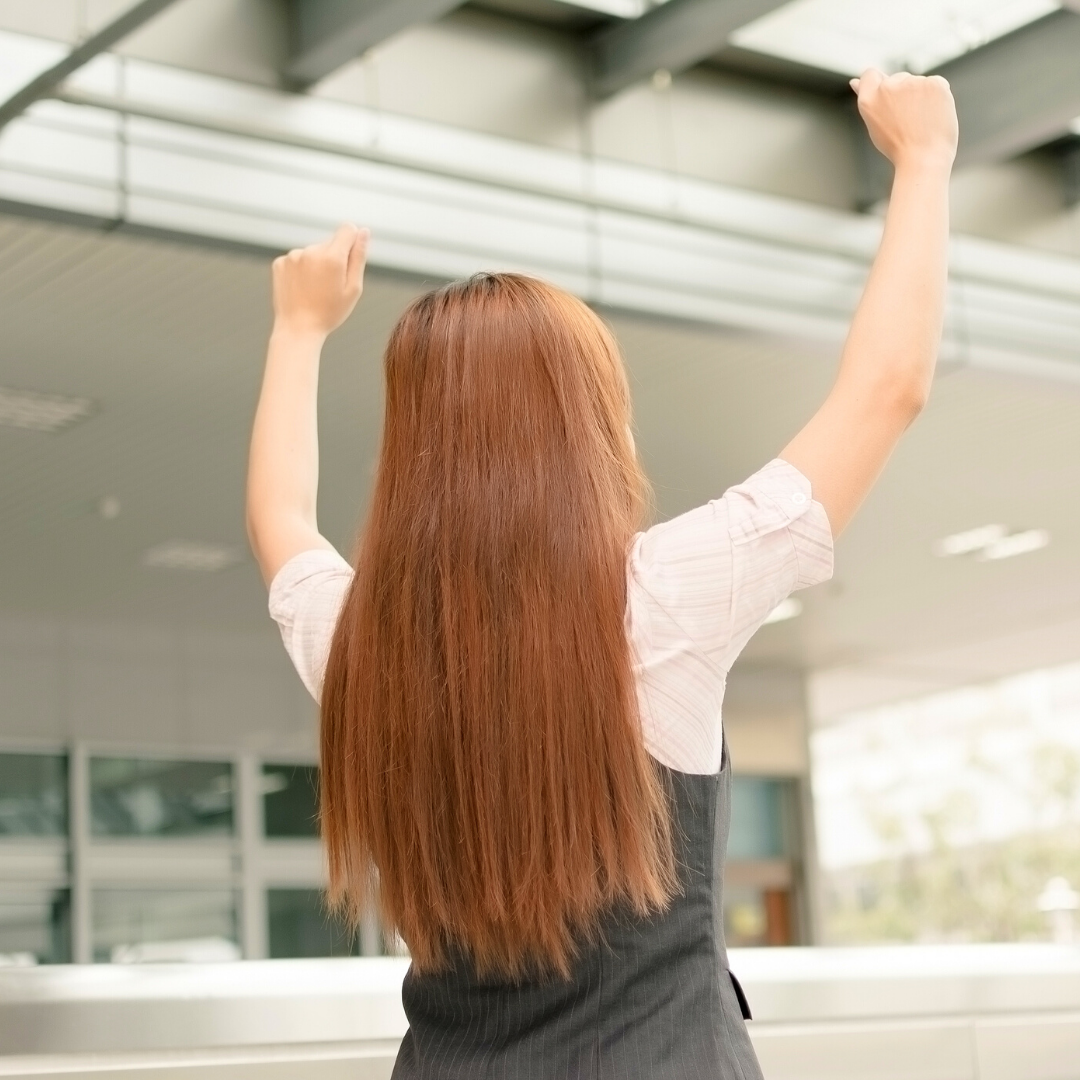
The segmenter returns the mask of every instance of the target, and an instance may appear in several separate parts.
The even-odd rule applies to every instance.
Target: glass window
[[[728,851],[728,861],[783,858],[786,854],[784,821],[785,789],[789,781],[749,776],[734,776],[732,782],[731,824]]]
[[[70,939],[70,895],[67,889],[3,886],[0,890],[0,964],[66,963],[71,960]]]
[[[231,764],[226,762],[197,762],[95,757],[90,762],[92,833],[96,836],[164,836],[226,834],[233,832],[233,777]]]
[[[352,932],[339,920],[330,914],[325,905],[325,895],[322,890],[313,888],[272,888],[267,891],[267,903],[269,938],[269,957],[274,958],[288,958],[361,955],[360,934]]]
[[[318,767],[311,765],[263,764],[262,784],[264,815],[264,829],[266,837],[291,838],[318,837]]]
[[[236,894],[230,889],[110,889],[95,889],[91,898],[93,954],[95,962],[184,961],[209,961],[239,958]]]
[[[1072,664],[834,716],[820,716],[810,743],[822,887],[824,935],[827,944],[1044,941],[1076,941],[1080,920],[1080,664]]]
[[[19,836],[62,835],[67,834],[67,762],[65,756],[21,753],[0,753],[0,835]]]

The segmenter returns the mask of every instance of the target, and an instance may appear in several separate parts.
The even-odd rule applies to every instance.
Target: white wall
[[[58,746],[77,741],[120,748],[207,752],[246,749],[261,753],[314,758],[316,750],[316,709],[290,666],[273,628],[263,633],[234,633],[151,625],[79,622],[67,620],[9,616],[0,619],[0,746]]]
[[[804,674],[786,666],[736,665],[729,677],[724,709],[724,722],[733,768],[736,772],[781,777],[805,777],[809,773],[807,705]]]

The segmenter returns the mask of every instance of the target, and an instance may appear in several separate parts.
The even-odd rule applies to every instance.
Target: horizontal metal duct
[[[138,61],[101,56],[75,77],[63,91],[63,100],[40,102],[0,134],[0,198],[9,212],[64,214],[91,223],[132,227],[275,250],[310,242],[347,218],[373,227],[373,263],[442,279],[485,269],[518,269],[547,276],[597,304],[754,330],[839,341],[845,332],[880,235],[880,221],[657,171],[516,142],[312,97],[298,96]],[[954,239],[945,360],[1041,377],[1080,382],[1080,261],[964,237]],[[0,33],[0,70],[25,70],[50,59],[50,42]]]

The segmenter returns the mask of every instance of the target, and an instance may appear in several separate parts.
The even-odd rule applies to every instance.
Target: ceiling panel
[[[921,74],[1060,8],[1058,0],[795,0],[734,33],[731,43],[742,48],[849,75],[857,75],[870,66],[890,71],[909,70]]]
[[[0,610],[229,627],[266,626],[265,594],[245,546],[242,505],[246,444],[269,318],[265,259],[119,234],[98,234],[52,224],[0,218],[0,386],[91,398],[95,414],[58,434],[0,427]],[[841,666],[931,672],[936,684],[1080,655],[1080,505],[1080,390],[957,368],[940,377],[932,400],[838,548],[836,580],[807,593],[802,617],[762,629],[748,649],[747,660],[820,669]],[[608,312],[627,354],[635,391],[639,448],[655,484],[660,516],[676,514],[718,494],[775,455],[826,393],[836,363],[832,350],[798,341]],[[381,406],[380,354],[393,320],[425,283],[373,272],[359,312],[328,346],[321,404],[323,443],[321,522],[329,536],[347,551],[361,514],[376,454]],[[1001,562],[937,558],[932,545],[943,535],[990,522],[1051,531],[1048,549]],[[224,546],[242,554],[240,563],[204,573],[144,566],[146,551],[174,540]],[[119,501],[119,514],[105,518],[98,508],[106,495]]]

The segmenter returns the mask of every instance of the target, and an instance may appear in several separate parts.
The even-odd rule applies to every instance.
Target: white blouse
[[[827,580],[833,572],[832,532],[823,507],[812,499],[810,482],[791,465],[778,458],[719,498],[635,536],[629,555],[626,629],[632,652],[645,745],[655,759],[681,772],[711,774],[720,769],[722,750],[721,712],[727,674],[742,649],[772,610],[792,592]],[[336,551],[317,549],[297,554],[279,570],[270,587],[269,609],[279,626],[288,653],[307,689],[318,701],[334,628],[354,571]]]

